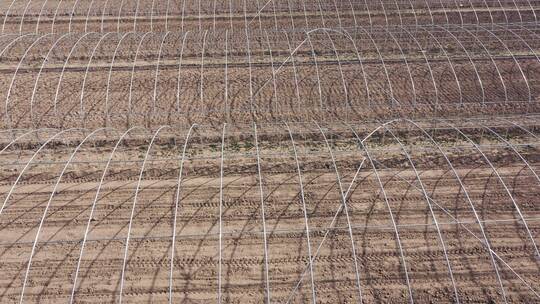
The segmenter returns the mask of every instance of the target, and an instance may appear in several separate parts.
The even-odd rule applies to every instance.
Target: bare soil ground
[[[540,63],[536,54],[540,46],[538,28],[531,26],[508,25],[487,27],[472,26],[408,28],[395,27],[352,30],[348,32],[320,31],[311,32],[251,34],[224,31],[209,33],[143,33],[73,34],[41,36],[5,36],[0,74],[2,124],[7,128],[67,127],[87,127],[144,125],[148,127],[170,124],[204,123],[232,123],[316,120],[320,121],[373,119],[377,118],[441,116],[450,117],[482,113],[528,113],[537,111],[540,93],[538,78]]]
[[[312,300],[311,273],[308,268],[309,254],[302,202],[305,202],[313,264],[314,290],[319,303],[356,303],[359,299],[351,242],[352,234],[359,273],[361,294],[365,302],[406,302],[409,296],[405,275],[406,268],[414,300],[418,302],[453,302],[455,295],[445,256],[446,251],[460,301],[465,302],[501,302],[503,289],[509,302],[534,302],[540,286],[539,262],[530,239],[511,199],[519,206],[535,243],[539,241],[540,211],[537,201],[540,183],[531,170],[538,170],[539,160],[536,119],[532,116],[520,129],[503,121],[459,121],[453,123],[475,142],[494,167],[459,133],[446,127],[420,122],[439,144],[456,171],[451,169],[443,155],[425,135],[404,122],[387,125],[405,147],[414,164],[414,169],[390,131],[382,129],[369,136],[365,143],[376,172],[353,134],[344,126],[322,126],[329,145],[315,125],[291,125],[302,178],[300,183],[291,141],[284,125],[260,125],[257,130],[257,142],[252,128],[227,130],[224,148],[224,162],[221,168],[221,135],[211,129],[196,130],[189,139],[180,188],[172,282],[174,300],[206,303],[216,300],[221,281],[222,300],[232,303],[260,303],[265,299],[267,278],[272,302],[304,303]],[[56,302],[69,300],[86,226],[90,228],[83,252],[75,294],[76,302],[115,302],[118,298],[131,210],[133,214],[122,295],[124,300],[133,303],[164,302],[168,300],[174,214],[180,162],[187,130],[164,130],[152,146],[144,163],[151,134],[135,133],[119,146],[106,170],[106,163],[119,136],[99,134],[81,146],[66,169],[51,200],[52,190],[67,160],[83,137],[75,131],[59,137],[37,155],[11,193],[0,216],[2,230],[0,296],[5,304],[19,301],[27,264],[41,219],[45,214],[28,275],[24,297],[25,302]],[[0,191],[4,200],[27,162],[39,147],[32,136],[4,152]],[[502,287],[499,283],[471,204],[476,212],[494,253]],[[485,123],[508,141],[504,142],[482,127]],[[361,138],[368,135],[371,127],[356,128]],[[346,195],[351,232],[342,205]],[[512,142],[531,168],[508,145]],[[403,258],[396,242],[396,230],[403,249]],[[439,224],[444,251],[434,221]],[[92,219],[88,222],[94,200],[96,204]],[[264,253],[265,241],[268,249],[267,260]],[[265,238],[261,205],[264,209]],[[397,226],[393,228],[390,210]],[[454,172],[464,184],[462,189]]]
[[[229,28],[231,30],[289,30],[325,27],[330,28],[378,25],[399,25],[503,23],[536,22],[540,9],[536,1],[517,0],[511,1],[485,1],[481,0],[455,1],[424,0],[420,1],[292,1],[288,0],[260,1],[173,1],[168,0],[114,1],[17,1],[5,0],[0,2],[2,10],[2,33],[37,32],[41,33],[74,31],[78,32],[145,31],[199,31]]]
[[[0,303],[358,303],[534,303],[540,301],[540,179],[537,172],[540,168],[540,53],[539,2],[535,0],[461,1],[428,0],[336,1],[275,0],[269,1],[120,0],[0,0]]]

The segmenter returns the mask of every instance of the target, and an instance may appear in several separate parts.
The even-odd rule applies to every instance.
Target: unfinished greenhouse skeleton
[[[0,0],[0,231],[0,303],[413,303],[454,302],[532,303],[540,301],[540,173],[540,29],[538,21],[540,2],[533,0],[284,1],[100,0]]]
[[[2,74],[4,102],[2,123],[9,128],[21,128],[53,126],[72,127],[92,127],[142,124],[147,125],[203,123],[207,120],[246,123],[252,120],[254,114],[261,121],[312,119],[322,120],[345,119],[352,120],[402,116],[435,116],[460,114],[465,109],[490,113],[502,111],[507,114],[535,112],[537,107],[539,58],[537,52],[540,32],[532,25],[473,25],[469,26],[386,27],[356,28],[351,30],[322,28],[299,32],[267,32],[249,35],[229,32],[175,33],[77,33],[6,36],[0,52],[7,66]],[[367,107],[370,111],[358,111]]]

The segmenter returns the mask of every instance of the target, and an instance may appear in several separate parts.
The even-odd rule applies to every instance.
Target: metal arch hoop
[[[343,209],[345,212],[347,223],[350,241],[351,241],[351,247],[355,272],[356,284],[358,289],[359,297],[359,302],[362,303],[362,293],[361,289],[359,269],[355,243],[352,228],[351,222],[348,209],[347,200],[343,187],[341,179],[333,152],[330,145],[325,133],[318,123],[315,123],[317,127],[321,133],[323,137],[326,147],[331,158],[334,171],[342,200]]]
[[[530,0],[526,0],[534,17],[534,21],[536,22],[538,21],[537,17],[536,12]]]
[[[134,215],[137,202],[138,196],[145,167],[149,155],[154,142],[157,137],[162,129],[166,128],[170,128],[170,126],[160,126],[155,132],[148,146],[141,168],[135,192],[132,206],[129,221],[127,234],[126,241],[124,249],[124,256],[123,258],[118,297],[118,301],[120,304],[122,303],[126,269],[129,250],[129,244]]]
[[[405,3],[410,5],[411,11],[413,15],[415,23],[415,26],[419,26],[417,14],[416,16],[416,10],[414,7],[413,1],[409,0]],[[401,8],[400,8],[397,0],[394,0],[394,2],[398,8],[398,15],[401,10]],[[428,8],[428,12],[430,12],[430,11]],[[399,24],[402,26],[403,26],[403,24]],[[426,3],[427,5],[427,0]],[[428,7],[429,8],[429,4]]]
[[[204,105],[204,66],[205,52],[208,30],[205,30],[203,37],[201,57],[200,79],[199,84],[200,88],[199,86],[200,101],[201,105],[200,104],[201,109],[201,111]],[[251,86],[251,81],[250,84]]]
[[[180,112],[180,76],[182,65],[182,61],[186,39],[188,35],[191,32],[187,31],[184,35],[182,39],[182,45],[179,58],[178,69],[177,83],[176,102],[176,108],[177,112]]]
[[[84,126],[86,124],[85,120],[84,105],[83,105],[86,82],[91,63],[92,63],[95,53],[97,49],[101,43],[109,34],[113,34],[113,32],[108,32],[100,38],[100,39],[96,44],[92,51],[92,53],[88,62],[85,72],[82,85],[80,99],[80,112],[81,122]],[[57,87],[57,91],[54,102],[55,108],[56,110],[56,106],[57,100],[59,87],[60,85],[60,80],[59,83]],[[62,77],[63,73],[61,76],[61,80],[63,78]]]
[[[523,22],[523,18],[521,12],[521,11],[518,6],[516,2],[515,1],[515,0],[510,1],[513,3],[520,20],[519,22]],[[531,3],[527,0],[529,3],[529,4]],[[500,1],[499,2],[500,4]]]
[[[130,34],[136,34],[133,32],[125,32],[119,40],[115,48],[109,69],[107,80],[107,83],[105,97],[105,103],[104,101],[106,111],[105,112],[106,116],[105,120],[106,119],[105,123],[107,124],[108,122],[108,108],[110,92],[110,85],[113,67],[114,67],[114,63],[120,46],[125,38]]]
[[[51,24],[51,33],[54,33],[54,27],[58,13],[61,3],[62,5],[63,0],[61,0],[59,1],[54,14],[52,23]]]
[[[84,32],[88,32],[88,22],[90,18],[90,13],[92,8],[95,1],[96,0],[91,0],[91,1],[88,8],[85,20]]]
[[[435,19],[434,21],[433,13],[428,0],[425,0],[426,6],[428,10],[429,16],[430,14],[431,23],[432,25],[435,24]],[[445,16],[447,17],[446,12],[443,5],[443,11]],[[442,4],[442,0],[440,0],[441,2]],[[411,0],[408,1],[412,2]]]
[[[6,22],[9,15],[9,13],[12,7],[16,0],[12,0],[12,1],[8,7],[4,15],[4,20],[3,20],[1,33],[3,34],[5,29]],[[270,0],[268,1],[273,1],[271,0]]]
[[[454,174],[469,203],[472,210],[476,217],[482,233],[483,239],[480,238],[462,223],[457,220],[451,213],[435,201],[435,200],[428,196],[429,200],[446,214],[454,221],[468,232],[484,246],[488,251],[489,255],[492,259],[492,263],[498,278],[499,278],[498,269],[495,262],[495,258],[497,259],[513,273],[527,288],[533,292],[536,297],[540,298],[540,295],[502,258],[497,253],[491,249],[488,239],[483,229],[483,221],[479,220],[476,210],[473,205],[468,193],[455,169],[446,154],[435,140],[421,127],[414,121],[406,119],[398,119],[387,122],[386,124],[390,124],[399,121],[404,121],[408,122],[416,127],[435,145],[447,162],[451,170]],[[292,297],[298,288],[306,273],[307,275],[307,267],[302,274],[299,281],[289,296],[287,303],[291,301]],[[357,132],[355,135],[359,141],[363,142],[372,136],[376,132],[384,126],[382,124],[376,128],[363,139],[359,139]],[[314,259],[325,240],[329,230],[327,230],[317,250],[314,255]],[[398,176],[398,177],[406,182],[416,189],[421,192],[421,189],[412,184],[408,181]],[[342,208],[339,208],[330,226],[331,228],[335,220]],[[356,179],[356,174],[353,181]],[[504,294],[504,289],[502,291]]]
[[[401,262],[405,277],[406,284],[408,289],[408,297],[410,303],[414,303],[413,294],[408,272],[404,253],[400,238],[398,229],[393,213],[390,203],[387,196],[386,191],[382,182],[380,176],[369,151],[364,143],[357,134],[355,130],[350,126],[349,127],[355,135],[358,140],[359,147],[365,152],[368,159],[370,163],[376,178],[388,210],[389,215],[392,223],[400,256]],[[376,130],[392,122],[392,121],[385,123],[380,125]],[[369,134],[372,135],[375,131]]]
[[[498,3],[501,8],[501,10],[504,16],[506,22],[508,25],[509,21],[508,16],[507,17],[506,11],[503,6],[500,0],[497,0]],[[492,22],[492,24],[494,24],[497,22]],[[519,14],[519,9],[518,12]]]
[[[400,9],[398,4],[396,0],[393,0],[393,4],[396,6],[396,10],[399,20],[399,24],[402,25],[403,25],[403,20],[402,18]]]
[[[442,248],[446,264],[447,264],[448,272],[450,277],[456,303],[460,304],[459,296],[455,280],[446,246],[437,218],[433,210],[433,207],[429,199],[427,192],[414,163],[409,153],[402,142],[400,141],[391,129],[384,125],[385,130],[387,130],[394,139],[399,145],[401,149],[405,155],[413,170],[420,186],[434,222],[437,232],[439,241]]]
[[[293,69],[294,80],[295,94],[298,103],[299,105],[301,101],[299,87],[298,75],[295,58],[292,52],[290,41],[288,33],[285,30],[284,33],[286,37],[288,48],[291,53],[291,61]],[[291,103],[291,111],[295,112],[294,107],[294,103]]]
[[[165,41],[167,37],[171,32],[166,32],[166,33],[163,38],[160,45],[157,63],[155,73],[154,85],[153,96],[153,105],[152,114],[155,115],[156,109],[157,89],[158,80],[160,64],[163,46]]]
[[[61,40],[65,37],[71,33],[68,33],[70,32],[66,33],[56,40],[47,53],[41,65],[35,80],[30,101],[30,115],[32,124],[34,124],[34,128],[36,127],[35,124],[34,119],[33,108],[36,92],[38,85],[39,80],[43,69],[50,55],[60,40]],[[90,33],[87,33],[79,38],[78,40],[82,39],[88,35]],[[78,41],[74,44],[77,45]]]
[[[319,253],[321,248],[330,232],[330,231],[334,229],[333,227],[337,220],[338,215],[340,214],[343,209],[343,204],[340,204],[331,222],[327,228],[324,235],[311,260],[311,263],[314,264],[315,260]],[[305,276],[308,272],[309,268],[307,266],[302,273],[297,283],[289,295],[286,304],[290,303],[299,287]],[[356,181],[359,173],[366,159],[364,157],[358,168],[345,194],[346,199],[349,199],[349,194],[351,190],[353,185]],[[367,138],[372,135],[368,135]]]
[[[27,47],[23,55],[19,61],[16,68],[11,80],[10,84],[5,101],[5,115],[7,120],[7,124],[11,127],[11,117],[9,113],[9,107],[8,109],[9,102],[9,98],[10,100],[12,90],[16,77],[21,66],[28,53],[33,47],[35,45],[42,39],[49,36],[54,35],[51,33],[42,36],[40,36],[36,39],[34,41],[29,47]]]
[[[19,33],[22,33],[22,30],[24,22],[24,18],[26,14],[31,2],[33,1],[31,0],[29,0],[25,8],[21,17],[21,19],[19,27]]]
[[[317,64],[317,59],[314,48],[311,38],[311,36],[308,32],[307,36],[308,42],[309,43],[314,64],[315,64],[317,80],[317,87],[319,95],[319,99],[321,112],[325,113],[324,112],[323,107],[324,109],[323,103],[322,92],[321,81],[318,63]],[[272,66],[273,68],[273,64],[272,62]]]
[[[479,19],[477,11],[475,7],[472,2],[472,0],[468,0],[471,7],[471,9],[472,9],[476,19],[476,23],[479,24],[480,24],[480,19]],[[490,12],[490,16],[493,24],[493,18]],[[484,1],[484,3],[486,3],[485,0]]]
[[[121,0],[118,12],[117,23],[117,32],[120,32],[120,23],[122,11],[124,3],[124,0]],[[104,29],[104,22],[106,6],[107,6],[109,0],[106,0],[104,5],[103,8],[101,24],[101,30],[103,33]],[[135,32],[134,30],[133,32]]]
[[[388,26],[389,24],[388,15],[390,14],[388,14],[383,0],[379,0],[379,1],[381,5],[382,11],[383,9],[383,14],[385,18],[385,25]],[[368,1],[370,0],[365,0]]]
[[[40,233],[46,218],[48,211],[58,187],[65,172],[71,162],[79,150],[85,142],[95,134],[99,132],[108,129],[106,128],[101,128],[93,131],[85,137],[73,151],[63,168],[54,185],[53,189],[45,207],[38,227],[32,247],[30,255],[28,260],[25,274],[22,285],[19,303],[22,304],[24,297],[25,289],[28,279],[32,263],[33,258],[39,239]]]
[[[349,3],[351,8],[353,18],[354,26],[357,27],[358,27],[357,19],[356,17],[356,13],[352,0],[348,0]]]
[[[265,210],[263,186],[262,175],[261,162],[260,158],[258,138],[257,131],[257,125],[254,121],[253,125],[254,131],[254,139],[256,151],[257,167],[257,171],[259,188],[261,208],[262,223],[263,229],[264,260],[264,273],[266,296],[266,304],[271,304],[271,293],[268,262],[269,260],[268,246],[266,226]]]
[[[153,21],[154,17],[154,12],[155,0],[152,0],[150,15],[150,31],[154,31]]]
[[[225,31],[225,60],[224,81],[224,88],[225,110],[225,118],[226,122],[224,125],[224,130],[226,126],[226,123],[230,123],[231,119],[230,113],[230,109],[228,91],[228,55],[229,52],[228,47],[228,39],[229,31],[227,28]],[[273,60],[272,62],[272,68],[273,66]]]
[[[79,0],[76,0],[73,5],[70,15],[70,17],[68,27],[68,32],[71,32],[72,23],[73,17],[75,10],[75,8],[79,2]]]
[[[169,30],[168,24],[169,16],[170,4],[170,0],[167,0],[166,12],[165,21],[165,31],[168,32]]]
[[[65,129],[61,131],[59,131],[52,136],[47,139],[33,154],[31,158],[28,160],[11,187],[1,207],[0,208],[0,215],[1,215],[15,188],[28,167],[29,167],[31,163],[34,159],[45,146],[53,140],[59,136],[67,132],[70,132],[76,130],[82,130],[79,128],[72,128],[70,129]]]
[[[461,226],[482,244],[488,251],[491,256],[496,258],[514,274],[527,288],[533,292],[536,297],[540,298],[540,296],[523,278],[507,263],[495,252],[491,248],[488,240],[483,231],[482,221],[478,219],[479,224],[482,232],[484,236],[484,241],[477,236],[468,228],[460,222],[447,210],[431,198],[428,199],[439,208],[446,214],[454,221]],[[461,180],[455,171],[452,164],[449,160],[445,153],[440,147],[436,141],[421,127],[413,121],[408,119],[399,119],[395,121],[401,120],[406,121],[414,125],[425,134],[425,135],[439,150],[447,162],[456,177],[456,179],[460,184],[460,186],[464,192],[471,205],[472,210],[476,217],[477,214],[473,204],[470,202],[467,190],[464,187],[461,182]],[[401,179],[408,183],[413,187],[420,191],[420,189],[403,178],[398,176]],[[497,275],[498,273],[495,261],[493,259],[493,264]],[[504,287],[502,291],[504,294]]]
[[[44,0],[42,5],[38,16],[36,24],[35,33],[38,34],[39,32],[39,26],[41,19],[42,14],[46,4],[47,4],[48,0]]]
[[[220,173],[220,179],[219,202],[219,237],[218,244],[219,248],[218,259],[218,304],[221,304],[222,294],[222,237],[223,231],[222,227],[223,201],[223,183],[224,161],[224,155],[225,137],[227,124],[224,122],[223,126],[221,148]]]
[[[114,155],[120,144],[127,135],[134,130],[138,129],[145,130],[140,127],[132,127],[123,133],[119,138],[110,154],[107,162],[104,169],[98,186],[96,192],[91,208],[87,222],[82,242],[76,269],[75,271],[69,304],[73,303],[77,286],[78,277],[86,243],[87,243],[88,235],[93,217],[94,212],[96,208],[98,202],[99,196],[106,174]]]
[[[265,31],[266,38],[270,57],[271,68],[272,72],[273,95],[272,98],[272,105],[269,106],[271,113],[277,113],[278,111],[277,102],[275,102],[277,100],[277,84],[276,80],[274,64],[273,53],[270,42],[269,36],[267,31]],[[273,107],[274,103],[275,103],[276,107]]]
[[[372,22],[371,12],[369,8],[368,1],[369,0],[364,0],[364,7],[366,8],[366,12],[368,17],[369,25],[370,27],[373,26],[373,20]],[[324,22],[323,25],[324,27]]]
[[[248,31],[247,26],[247,16],[248,15],[244,14],[245,18],[244,17],[245,23],[245,35],[246,39],[247,55],[248,62],[249,82],[249,94],[250,98],[249,103],[250,101],[250,113],[253,119],[255,117],[254,104],[254,99],[253,88],[252,77],[251,56],[250,43]],[[247,0],[244,0],[244,7],[245,5],[245,1]]]
[[[70,58],[75,49],[78,44],[82,39],[83,38],[81,38],[73,45],[62,67],[62,69],[60,75],[59,81],[58,81],[55,93],[55,97],[53,101],[53,105],[55,114],[56,117],[58,115],[57,110],[57,101],[59,93],[61,83],[63,79],[64,73]],[[99,33],[91,32],[87,34],[97,34]],[[81,37],[83,37],[87,36],[85,35]],[[96,47],[97,49],[97,44]]]
[[[169,304],[173,304],[173,280],[174,262],[175,252],[176,234],[177,218],[178,212],[180,205],[180,194],[182,178],[184,162],[188,143],[193,129],[197,124],[192,124],[186,136],[183,149],[181,158],[178,178],[177,182],[178,186],[175,195],[175,207],[173,223],[173,230],[171,244],[171,254],[170,259],[171,259],[169,275],[169,289],[168,298]]]
[[[132,101],[133,85],[133,81],[135,73],[135,69],[137,62],[138,56],[142,45],[146,36],[152,33],[153,32],[147,32],[145,33],[144,33],[139,41],[134,58],[131,71],[128,100],[128,114],[129,116],[132,112]]]
[[[446,23],[449,24],[450,22],[448,16],[448,15],[445,5],[444,7],[444,3],[443,0],[439,0],[440,5],[443,11],[444,17],[445,15]],[[436,24],[435,23],[433,19],[432,25]],[[462,22],[462,17],[461,20]],[[427,0],[426,1],[427,3]]]
[[[136,5],[135,13],[134,17],[133,26],[133,31],[136,32],[136,28],[138,15],[139,12],[140,0],[137,0]]]
[[[344,28],[342,23],[341,16],[340,17],[339,11],[338,9],[336,0],[333,0],[333,2],[336,12],[336,14],[338,22],[338,27],[336,27],[340,29]]]
[[[307,241],[308,253],[309,263],[308,261],[310,275],[312,296],[312,300],[313,304],[316,304],[316,296],[314,274],[312,256],[311,242],[310,237],[309,224],[308,215],[306,206],[304,190],[302,173],[301,173],[299,160],[295,142],[293,135],[289,126],[286,122],[285,124],[291,141],[291,145],[293,149],[294,157],[297,171],[298,175],[298,180],[300,191],[300,197],[302,205],[302,209],[304,217],[304,221]],[[361,292],[359,289],[360,294],[361,296]],[[362,299],[360,296],[360,301]]]

